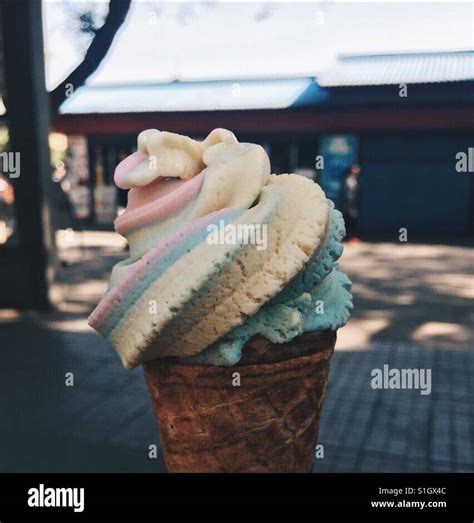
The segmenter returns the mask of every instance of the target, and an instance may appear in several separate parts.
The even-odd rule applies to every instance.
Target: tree
[[[109,5],[109,11],[104,23],[101,27],[97,29],[91,16],[87,13],[81,14],[81,30],[95,35],[86,53],[82,62],[50,93],[51,99],[51,106],[53,115],[57,114],[59,108],[62,103],[67,97],[71,89],[75,90],[84,84],[88,77],[95,72],[109,50],[117,32],[123,23],[129,11],[131,0],[110,0]]]

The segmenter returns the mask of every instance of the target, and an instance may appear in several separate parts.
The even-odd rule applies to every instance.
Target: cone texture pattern
[[[265,362],[244,364],[228,367],[183,365],[171,359],[158,359],[144,364],[144,371],[160,433],[162,450],[168,472],[311,472],[319,425],[319,421],[327,385],[329,366],[337,334],[331,331],[302,334],[287,344],[275,345],[261,337],[254,338],[245,345],[242,362],[253,362],[255,353]],[[290,353],[300,356],[287,358]]]

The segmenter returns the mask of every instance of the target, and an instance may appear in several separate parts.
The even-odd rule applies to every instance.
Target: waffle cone
[[[162,449],[167,472],[311,472],[318,432],[320,415],[328,380],[329,364],[336,338],[335,331],[302,334],[287,344],[274,345],[263,337],[255,337],[246,344],[241,362],[238,366],[226,367],[184,365],[170,359],[153,360],[144,364],[144,372],[160,432]],[[264,362],[252,363],[257,357]],[[295,353],[300,356],[287,358]]]

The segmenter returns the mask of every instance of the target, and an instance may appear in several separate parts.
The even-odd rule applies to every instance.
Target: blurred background
[[[353,281],[355,311],[349,324],[340,330],[318,442],[324,445],[324,458],[315,460],[315,471],[474,471],[473,333],[474,131],[474,9],[471,2],[402,3],[370,2],[172,2],[115,0],[93,2],[23,0],[0,3],[0,348],[3,362],[0,368],[0,471],[163,471],[158,435],[140,368],[126,372],[107,343],[87,326],[87,317],[106,290],[111,267],[127,255],[125,241],[113,231],[113,221],[126,205],[127,194],[112,183],[116,164],[136,149],[136,134],[149,127],[204,138],[215,126],[232,129],[240,140],[259,143],[268,151],[274,173],[296,172],[316,181],[345,216],[349,233],[340,265]],[[416,390],[372,390],[370,372],[386,364],[393,368],[432,369],[432,393],[425,396]],[[150,457],[150,445],[157,445],[158,453]]]

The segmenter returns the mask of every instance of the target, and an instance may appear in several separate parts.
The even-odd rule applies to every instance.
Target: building
[[[134,149],[137,135],[142,129],[155,128],[201,137],[217,126],[232,129],[241,140],[262,143],[270,154],[274,172],[301,172],[320,181],[329,195],[337,204],[340,197],[341,179],[347,166],[354,162],[361,163],[361,232],[363,236],[396,238],[401,227],[406,227],[412,237],[455,237],[467,235],[473,231],[474,189],[472,159],[468,172],[459,172],[459,161],[474,145],[474,51],[356,56],[343,56],[316,78],[294,78],[185,82],[145,85],[82,87],[62,105],[60,116],[55,123],[55,129],[68,135],[82,135],[87,141],[90,171],[90,220],[109,223],[115,212],[115,191],[112,187],[113,170],[119,160]]]

